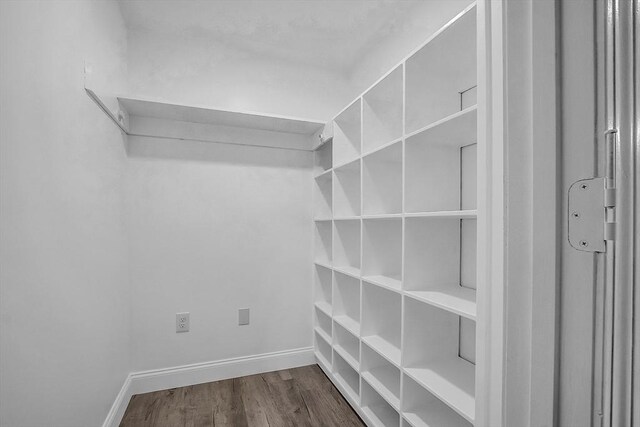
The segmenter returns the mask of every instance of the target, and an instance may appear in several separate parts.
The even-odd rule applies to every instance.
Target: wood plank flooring
[[[227,427],[294,427],[305,426],[332,427],[365,426],[363,422],[317,365],[303,367],[184,387],[137,395],[132,396],[120,426],[125,427],[149,427],[153,426],[172,427],[177,426],[196,427],[222,426]]]

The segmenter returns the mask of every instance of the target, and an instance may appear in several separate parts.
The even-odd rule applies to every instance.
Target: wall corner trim
[[[104,422],[102,427],[117,427],[120,423],[130,400],[133,395],[143,393],[227,379],[314,364],[315,360],[313,347],[301,348],[201,363],[137,372],[130,373],[125,380]]]

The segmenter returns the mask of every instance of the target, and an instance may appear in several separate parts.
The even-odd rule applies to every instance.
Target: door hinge
[[[616,204],[615,171],[616,131],[610,130],[605,133],[605,162],[606,177],[599,177],[579,180],[570,185],[568,197],[568,236],[570,245],[579,251],[594,252],[606,252],[606,242],[615,240],[616,225],[614,219],[614,211]]]

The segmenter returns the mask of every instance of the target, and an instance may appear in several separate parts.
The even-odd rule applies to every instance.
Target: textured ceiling
[[[404,29],[403,25],[420,5],[431,0],[198,0],[120,0],[121,11],[129,30],[159,32],[180,37],[201,37],[224,43],[231,47],[278,59],[301,63],[315,64],[324,68],[333,68],[337,71],[351,70],[364,53],[378,42]]]

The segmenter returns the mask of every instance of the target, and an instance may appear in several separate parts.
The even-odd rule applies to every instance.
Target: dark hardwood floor
[[[211,426],[246,427],[316,426],[329,427],[364,426],[364,424],[334,386],[317,365],[303,367],[178,388],[132,396],[120,426],[125,427],[154,426],[173,427],[177,426],[200,427]]]

